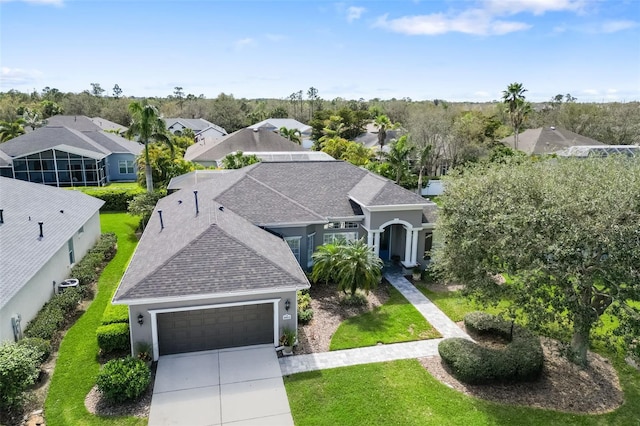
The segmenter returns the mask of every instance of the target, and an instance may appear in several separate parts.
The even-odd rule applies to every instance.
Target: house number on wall
[[[291,315],[290,314],[286,314],[284,315],[283,316],[283,320],[289,320],[291,319]]]

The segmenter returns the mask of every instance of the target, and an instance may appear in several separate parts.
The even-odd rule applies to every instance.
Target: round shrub
[[[306,324],[310,322],[313,318],[313,314],[314,314],[313,310],[309,308],[302,311],[298,312],[298,322],[302,324]]]
[[[517,325],[513,325],[513,334],[511,333],[512,323],[484,313],[472,313],[465,316],[465,325],[467,329],[478,334],[498,336],[509,341],[504,349],[494,349],[485,347],[466,339],[460,338],[451,338],[443,340],[437,348],[443,361],[450,369],[453,375],[462,382],[472,384],[480,384],[496,382],[516,382],[536,380],[542,372],[544,357],[539,338],[527,330]]]
[[[103,366],[97,377],[97,386],[101,393],[109,400],[115,402],[122,402],[134,400],[140,397],[145,391],[150,383],[151,377],[151,373],[150,369],[144,361],[131,357],[121,359],[117,359],[109,361]]]
[[[21,346],[25,346],[31,349],[34,353],[38,360],[40,364],[44,363],[49,357],[51,353],[51,343],[47,340],[40,338],[34,337],[36,338],[25,337],[16,343]]]
[[[20,404],[22,397],[24,391],[34,384],[40,372],[38,354],[30,347],[26,345],[18,345],[14,343],[4,343],[0,345],[0,410],[9,409],[15,407]]]

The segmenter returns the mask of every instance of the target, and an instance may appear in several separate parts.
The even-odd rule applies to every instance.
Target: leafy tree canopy
[[[248,155],[244,155],[242,151],[238,151],[224,157],[222,164],[223,168],[228,169],[237,169],[241,168],[260,162],[260,159],[254,154]]]
[[[523,317],[531,326],[543,332],[553,329],[567,331],[557,336],[570,343],[575,362],[585,364],[591,331],[604,313],[616,312],[620,323],[619,329],[632,336],[639,335],[640,264],[640,160],[613,157],[592,159],[553,159],[546,161],[509,161],[505,156],[502,163],[477,164],[446,178],[446,192],[440,197],[441,205],[437,228],[446,243],[435,253],[435,266],[447,280],[464,283],[467,292],[483,301],[497,301],[506,297],[522,311]],[[506,282],[496,279],[499,275],[507,277]]]

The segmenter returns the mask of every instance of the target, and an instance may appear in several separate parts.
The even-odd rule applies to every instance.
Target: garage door
[[[273,304],[269,303],[219,308],[163,313],[157,315],[159,354],[162,355],[258,344],[273,343]]]

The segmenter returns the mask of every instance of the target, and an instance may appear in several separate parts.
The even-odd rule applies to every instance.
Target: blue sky
[[[527,98],[533,101],[544,101],[559,93],[570,93],[581,101],[640,101],[640,0],[521,0],[381,1],[338,2],[322,1],[186,1],[0,0],[0,92],[12,89],[24,91],[41,90],[46,86],[74,92],[90,89],[90,83],[100,83],[109,95],[115,83],[129,96],[168,96],[179,85],[185,92],[214,98],[221,92],[247,98],[284,98],[296,91],[316,87],[321,98],[380,98],[443,99],[451,101],[490,101],[497,98],[510,82],[521,82],[528,89]]]

